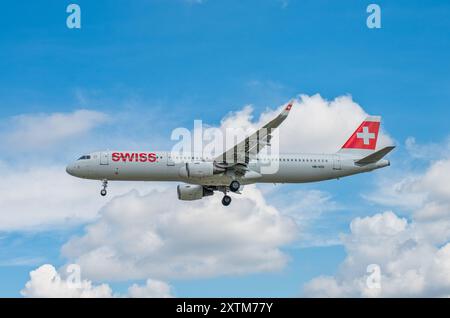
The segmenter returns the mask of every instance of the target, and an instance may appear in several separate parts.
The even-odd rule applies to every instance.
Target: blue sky
[[[366,6],[371,2],[357,1],[206,0],[200,3],[182,0],[76,1],[82,9],[82,29],[73,31],[65,27],[67,1],[48,0],[36,2],[5,1],[0,11],[0,128],[7,129],[12,117],[24,114],[68,112],[83,108],[115,115],[123,125],[111,123],[96,130],[97,142],[69,144],[66,150],[42,157],[42,162],[62,165],[92,147],[114,147],[118,138],[139,140],[161,148],[168,147],[171,129],[180,126],[192,126],[193,119],[199,118],[216,126],[227,113],[252,103],[257,114],[280,105],[298,94],[319,94],[328,100],[348,93],[366,112],[383,115],[383,126],[400,146],[391,159],[403,162],[411,171],[421,171],[429,162],[411,159],[403,148],[405,139],[412,136],[421,144],[443,142],[449,134],[450,64],[450,4],[442,1],[375,1],[382,7],[382,28],[374,31],[366,27]],[[334,274],[345,257],[343,245],[300,247],[294,244],[284,248],[291,260],[281,272],[170,281],[177,296],[300,296],[302,284],[316,276]],[[0,233],[0,296],[19,296],[31,270],[44,262],[62,266],[65,261],[59,250],[70,237],[83,232],[83,225],[40,231],[16,231]],[[370,215],[384,210],[375,203],[366,201],[360,194],[372,192],[383,171],[346,180],[285,187],[289,192],[298,189],[324,191],[343,207],[320,221],[315,234],[347,232],[350,221],[356,216]],[[10,164],[25,160],[20,155],[3,153],[1,160]],[[113,290],[124,291],[129,283],[112,282]],[[27,259],[29,264],[15,264],[16,259]]]

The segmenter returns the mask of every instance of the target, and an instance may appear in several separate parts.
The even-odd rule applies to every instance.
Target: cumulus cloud
[[[172,298],[171,289],[170,285],[162,281],[148,279],[143,285],[134,284],[128,288],[128,296],[132,298]]]
[[[82,223],[93,219],[103,203],[97,196],[99,185],[95,187],[94,183],[84,182],[70,177],[62,166],[50,167],[32,167],[17,172],[10,165],[4,164],[0,169],[3,180],[0,184],[0,226],[0,231],[27,230],[65,224],[65,225]]]
[[[100,186],[100,181],[82,180],[69,176],[66,172],[64,166],[31,166],[19,169],[13,165],[0,162],[0,172],[2,179],[0,186],[0,231],[15,231],[44,230],[54,227],[65,227],[77,225],[91,221],[96,218],[100,209],[109,199],[99,196]],[[123,183],[117,182],[111,188],[110,194],[116,195],[128,192],[130,187],[145,191],[149,186],[153,189],[165,186],[160,184],[130,183]]]
[[[425,240],[417,238],[415,228],[416,224],[410,223],[391,212],[386,212],[369,217],[354,219],[351,224],[351,233],[343,239],[344,244],[347,252],[347,256],[336,276],[320,276],[307,283],[304,287],[306,296],[335,297],[428,297],[450,297],[450,242],[442,246],[436,246]],[[374,264],[379,266],[381,275],[380,288],[372,288],[367,282],[371,275],[367,271],[367,265]]]
[[[341,147],[367,115],[361,106],[354,102],[351,96],[341,96],[329,101],[317,94],[312,96],[302,95],[299,101],[295,102],[288,118],[280,127],[278,132],[274,133],[273,147],[279,147],[280,151],[287,152],[335,153]],[[231,128],[241,128],[247,130],[254,130],[261,127],[279,114],[283,106],[273,110],[268,110],[262,114],[255,122],[253,119],[253,110],[252,106],[248,105],[241,110],[229,113],[221,122],[221,129]],[[380,133],[377,148],[381,148],[387,145],[392,145],[394,140],[382,129]]]
[[[171,287],[167,283],[160,281],[148,279],[144,285],[134,284],[128,288],[128,292],[126,295],[114,294],[111,288],[108,284],[103,284],[95,285],[89,280],[81,279],[81,276],[77,277],[68,275],[63,271],[57,271],[53,265],[49,264],[45,264],[30,272],[30,279],[21,291],[22,296],[33,298],[100,298],[121,297],[144,298],[166,298],[173,297],[171,294]]]
[[[82,135],[90,131],[99,125],[108,121],[109,117],[105,113],[89,110],[82,109],[69,113],[35,114],[28,114],[16,116],[9,121],[1,134],[3,146],[19,150],[27,150],[44,149],[49,147]]]
[[[450,177],[450,159],[442,159],[431,163],[425,172],[412,174],[408,173],[395,179],[380,181],[379,189],[370,195],[365,195],[365,197],[374,202],[385,205],[396,207],[406,208],[414,219],[418,226],[418,233],[423,237],[437,243],[443,243],[450,239],[450,188],[447,181]]]
[[[287,256],[282,252],[281,247],[291,242],[296,237],[297,229],[292,219],[283,216],[273,207],[267,204],[259,190],[252,186],[245,188],[245,195],[236,198],[230,207],[219,206],[216,197],[209,197],[200,201],[188,202],[177,201],[174,189],[153,191],[143,196],[134,191],[120,197],[116,197],[103,208],[99,219],[86,227],[84,235],[72,239],[62,247],[62,255],[82,266],[86,277],[97,280],[115,280],[142,279],[146,277],[165,279],[204,277],[278,270],[286,264]]]
[[[49,264],[46,264],[30,272],[30,280],[26,283],[25,287],[21,292],[22,295],[26,297],[53,298],[59,297],[64,298],[105,298],[112,297],[112,290],[107,284],[93,285],[91,281],[87,280],[83,280],[77,283],[66,279],[59,274],[55,268],[55,267]]]
[[[405,215],[409,216],[410,222],[391,212],[387,212],[364,218],[356,218],[351,222],[349,235],[343,237],[343,242],[347,252],[346,258],[335,276],[317,277],[304,286],[305,294],[311,296],[367,296],[396,297],[402,296],[425,297],[450,297],[450,188],[447,181],[450,177],[450,159],[443,158],[433,162],[421,173],[404,173],[395,178],[384,180],[379,184],[379,189],[365,197],[376,203],[406,210]],[[381,271],[381,289],[368,289],[366,267],[370,264],[379,264]]]

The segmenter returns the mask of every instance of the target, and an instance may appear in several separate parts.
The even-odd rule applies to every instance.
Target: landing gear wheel
[[[231,202],[231,197],[227,195],[225,195],[222,200],[222,204],[225,206],[228,206]]]
[[[107,193],[106,189],[108,184],[108,180],[104,179],[103,181],[102,179],[102,188],[101,193],[100,191],[101,196],[106,196]]]
[[[229,187],[231,192],[237,192],[239,190],[240,186],[240,185],[239,181],[235,180],[234,180],[230,183]]]

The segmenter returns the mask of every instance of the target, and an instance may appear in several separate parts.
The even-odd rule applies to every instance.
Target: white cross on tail
[[[366,126],[363,127],[363,132],[357,133],[357,138],[362,139],[363,139],[364,146],[365,145],[369,145],[371,139],[375,139],[375,133],[371,133],[369,132],[369,128]]]

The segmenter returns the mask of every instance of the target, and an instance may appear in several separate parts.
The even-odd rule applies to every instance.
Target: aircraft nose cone
[[[69,164],[66,168],[66,172],[71,175],[74,175],[74,168],[73,164]]]

